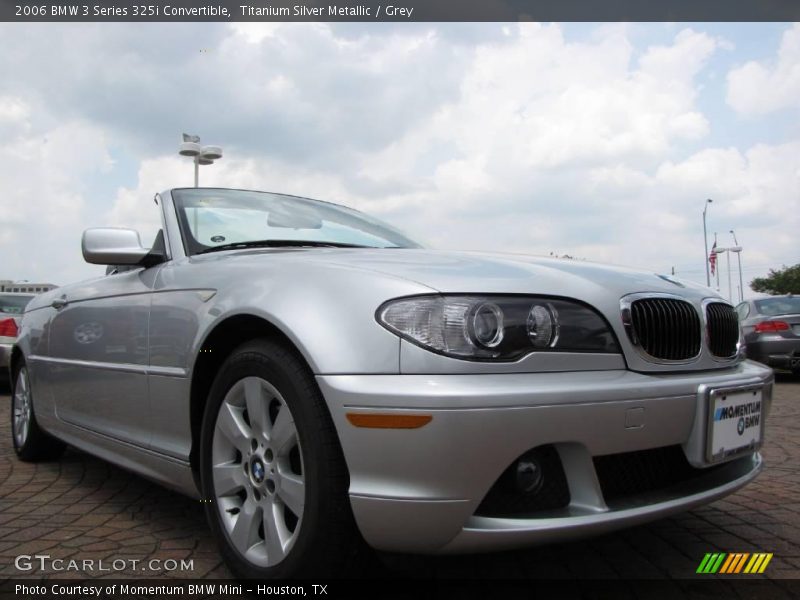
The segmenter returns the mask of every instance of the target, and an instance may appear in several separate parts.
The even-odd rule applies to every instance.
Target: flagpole
[[[731,254],[730,249],[726,252],[727,264],[728,279],[729,287],[729,301],[733,303],[732,288],[731,274],[730,255]]]

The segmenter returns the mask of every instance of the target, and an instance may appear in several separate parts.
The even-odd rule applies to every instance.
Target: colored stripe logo
[[[702,574],[763,574],[767,566],[773,557],[773,553],[706,553],[695,573]]]

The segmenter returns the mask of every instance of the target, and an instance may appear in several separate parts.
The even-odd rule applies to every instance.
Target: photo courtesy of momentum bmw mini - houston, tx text
[[[206,513],[229,566],[241,576],[288,576],[345,571],[361,546],[404,553],[456,553],[504,549],[611,530],[710,502],[750,482],[763,467],[758,452],[774,383],[771,369],[743,359],[739,324],[733,306],[709,289],[646,272],[562,259],[427,250],[383,222],[345,207],[294,196],[228,189],[182,188],[157,195],[162,226],[152,248],[143,248],[137,231],[115,228],[87,229],[81,242],[85,261],[108,266],[107,276],[37,295],[27,307],[12,355],[14,448],[24,461],[57,458],[65,442],[206,500]]]

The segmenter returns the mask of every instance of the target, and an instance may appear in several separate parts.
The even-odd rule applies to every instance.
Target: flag
[[[710,272],[712,276],[715,274],[715,269],[717,257],[716,250],[717,243],[715,241],[710,253],[708,259],[710,266]]]
[[[190,142],[199,143],[200,141],[200,137],[195,135],[191,135],[184,133],[182,135],[184,143],[185,142]]]

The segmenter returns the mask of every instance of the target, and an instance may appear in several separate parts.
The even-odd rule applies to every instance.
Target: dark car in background
[[[800,296],[787,295],[743,301],[736,308],[744,333],[747,357],[779,370],[790,370],[796,375],[800,375]]]
[[[0,298],[0,385],[5,386],[9,381],[9,374],[8,369],[12,346],[16,341],[19,323],[26,306],[34,296],[30,294],[12,293],[1,293]]]

